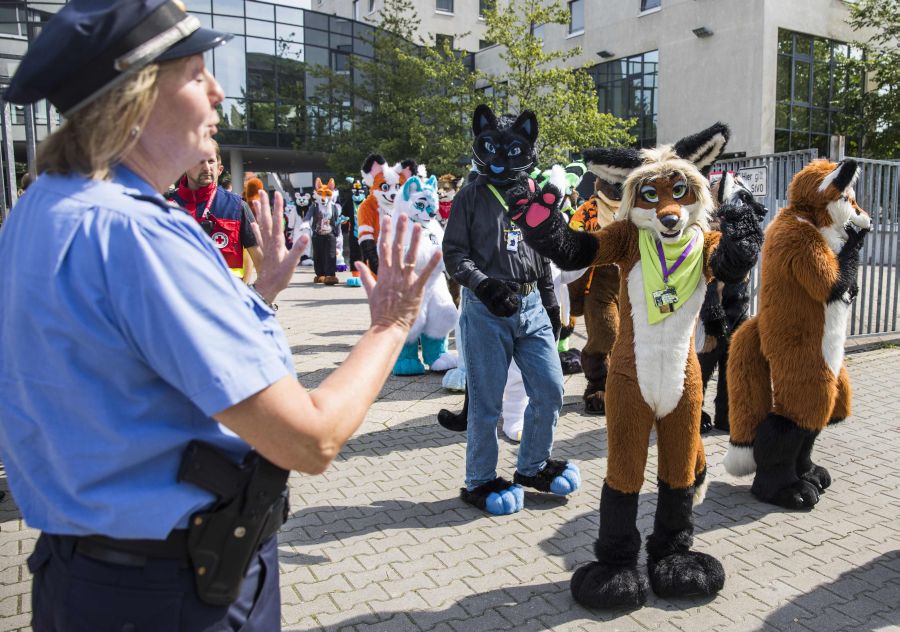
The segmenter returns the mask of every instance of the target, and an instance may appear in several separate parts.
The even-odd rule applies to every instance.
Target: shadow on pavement
[[[854,618],[866,620],[860,623],[847,621],[846,625],[850,625],[855,632],[873,632],[877,630],[897,629],[900,624],[900,550],[895,550],[884,554],[866,564],[843,573],[829,583],[821,585],[772,612],[765,619],[766,623],[778,629],[786,628],[793,621],[795,625],[804,623],[803,619],[797,620],[796,606],[810,613],[813,618],[819,618],[822,614],[822,604],[850,599],[855,594],[864,599],[868,599],[863,595],[859,595],[861,583],[868,585],[866,592],[870,592],[879,587],[884,591],[888,591],[888,595],[878,600],[883,604],[895,603],[894,608],[879,609],[865,613],[865,610]],[[840,620],[844,620],[847,616],[839,612]],[[851,604],[848,608],[852,616],[854,609]],[[879,615],[881,619],[875,619],[873,615]],[[890,626],[885,625],[885,620],[889,622]],[[835,620],[835,625],[842,625]]]
[[[367,505],[329,506],[307,507],[294,512],[281,529],[280,541],[282,545],[297,540],[304,546],[322,544],[354,537],[363,537],[369,534],[408,529],[443,528],[465,525],[477,520],[491,520],[492,517],[477,509],[466,504],[455,495],[451,498],[427,502],[418,502],[402,500],[377,501]],[[569,501],[565,498],[528,492],[528,510],[537,512],[557,509]],[[297,561],[281,558],[281,563],[308,563],[302,560]]]

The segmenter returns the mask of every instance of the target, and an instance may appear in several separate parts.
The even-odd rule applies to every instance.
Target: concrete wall
[[[585,0],[585,33],[569,37],[565,25],[544,26],[545,49],[568,49],[580,46],[583,53],[570,61],[571,66],[592,65],[602,61],[596,54],[601,50],[611,51],[616,59],[654,50],[659,50],[658,143],[673,142],[720,120],[728,124],[733,132],[727,150],[755,155],[773,151],[774,138],[777,38],[779,28],[845,41],[862,38],[862,34],[853,33],[845,21],[849,14],[844,0],[663,0],[661,9],[640,13],[640,0]],[[476,56],[476,67],[495,73],[503,71],[496,49],[487,49]],[[691,30],[704,26],[713,32],[711,37],[698,38]]]

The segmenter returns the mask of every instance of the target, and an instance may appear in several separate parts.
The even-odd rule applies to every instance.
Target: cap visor
[[[224,44],[233,38],[233,34],[205,28],[200,28],[192,33],[186,38],[169,48],[157,57],[154,61],[158,62],[190,56],[203,53],[211,49]]]

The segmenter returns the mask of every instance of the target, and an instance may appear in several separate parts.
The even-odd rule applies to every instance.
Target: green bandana
[[[657,241],[654,232],[648,229],[639,229],[640,258],[649,323],[653,324],[661,321],[673,313],[683,305],[696,289],[703,272],[703,235],[701,231],[694,229],[687,231],[678,242],[663,244]],[[660,249],[664,255],[668,276],[665,278],[661,262]]]

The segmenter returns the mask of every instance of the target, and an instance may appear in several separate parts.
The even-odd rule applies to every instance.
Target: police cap
[[[65,115],[71,114],[149,63],[198,54],[227,42],[233,35],[201,27],[198,18],[187,14],[180,0],[72,0],[45,24],[39,37],[32,43],[3,97],[11,103],[26,104],[46,99]]]

